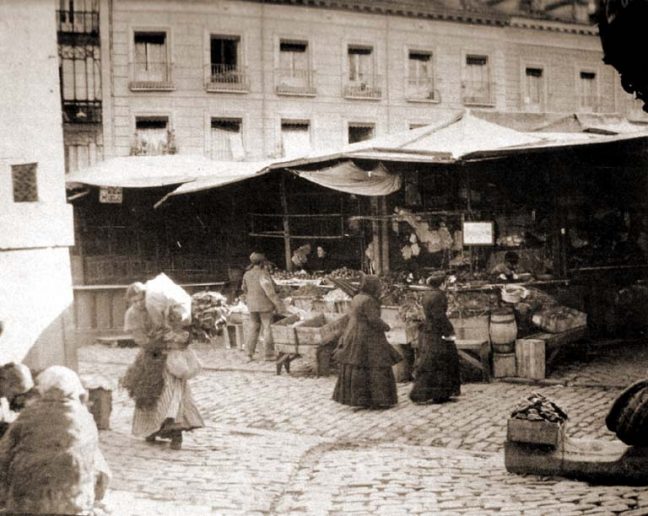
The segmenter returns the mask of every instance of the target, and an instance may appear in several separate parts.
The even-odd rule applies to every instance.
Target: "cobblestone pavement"
[[[442,405],[417,406],[408,401],[409,384],[399,384],[399,405],[387,411],[356,410],[330,401],[335,376],[317,378],[304,373],[309,369],[302,364],[295,375],[275,375],[274,363],[246,361],[240,351],[202,344],[195,346],[207,370],[190,384],[208,426],[187,436],[182,452],[171,452],[165,444],[148,445],[129,436],[132,403],[121,389],[115,392],[111,431],[101,432],[102,447],[115,476],[107,505],[117,514],[279,514],[292,513],[471,514],[648,514],[648,488],[590,486],[584,483],[555,478],[511,475],[503,467],[503,447],[507,414],[520,399],[533,391],[543,393],[569,413],[568,435],[609,440],[615,437],[605,429],[604,416],[622,387],[645,374],[648,358],[642,346],[628,349],[599,349],[583,355],[579,362],[566,361],[552,372],[550,385],[526,385],[500,382],[463,384],[460,400]],[[134,349],[91,346],[80,348],[81,373],[100,373],[116,380],[135,356]]]

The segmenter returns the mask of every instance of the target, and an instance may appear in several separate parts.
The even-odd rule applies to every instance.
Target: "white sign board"
[[[472,245],[476,246],[481,245],[494,245],[494,231],[493,222],[463,222],[463,244],[468,246]]]
[[[123,189],[120,187],[101,187],[99,193],[99,203],[108,203],[121,204],[123,200]]]

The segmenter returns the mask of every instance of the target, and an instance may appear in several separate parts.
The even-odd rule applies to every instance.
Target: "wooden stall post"
[[[378,274],[382,273],[382,255],[380,243],[381,239],[380,223],[377,219],[377,215],[379,214],[378,205],[378,199],[372,196],[371,201],[372,227],[372,244],[374,272]]]
[[[388,273],[390,269],[389,256],[389,222],[387,210],[387,200],[385,196],[381,196],[378,200],[380,208],[380,213],[382,217],[381,224],[381,254],[382,272],[384,273]]]
[[[281,173],[280,184],[280,194],[282,209],[283,235],[284,243],[284,249],[286,269],[288,271],[292,271],[290,233],[290,229],[287,198],[285,180],[285,175]]]

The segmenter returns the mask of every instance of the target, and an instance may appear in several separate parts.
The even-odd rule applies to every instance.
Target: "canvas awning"
[[[66,178],[66,184],[70,186],[79,184],[103,187],[148,188],[198,182],[193,191],[200,190],[204,180],[211,188],[250,178],[264,171],[271,162],[215,161],[203,156],[177,154],[173,155],[117,157],[105,160],[85,169],[69,174]]]
[[[605,135],[590,133],[561,133],[525,132],[512,129],[479,118],[467,111],[449,117],[439,123],[376,138],[347,146],[337,152],[311,154],[302,158],[272,165],[272,168],[289,168],[341,159],[361,159],[385,162],[412,162],[434,164],[444,164],[464,162],[528,153],[534,151],[540,151],[639,139],[648,140],[648,132],[641,130],[612,135]]]
[[[316,171],[308,171],[288,169],[300,177],[317,184],[331,189],[357,195],[370,196],[382,196],[390,194],[399,190],[401,186],[400,175],[391,173],[380,163],[368,170],[362,169],[350,160]]]

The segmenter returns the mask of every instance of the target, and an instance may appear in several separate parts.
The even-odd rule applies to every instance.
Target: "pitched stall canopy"
[[[347,146],[338,152],[312,154],[292,161],[273,164],[273,168],[291,168],[343,159],[359,159],[383,162],[387,167],[390,162],[411,163],[446,164],[467,162],[564,148],[648,138],[648,131],[625,124],[616,127],[623,130],[623,134],[612,134],[612,126],[608,127],[607,135],[601,135],[603,130],[577,133],[571,132],[522,132],[478,118],[468,110],[438,123],[407,131],[375,138]]]

